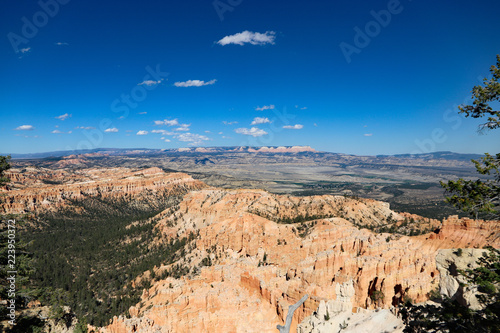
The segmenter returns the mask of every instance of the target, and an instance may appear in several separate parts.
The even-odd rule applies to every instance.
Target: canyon
[[[104,156],[69,156],[53,162],[57,167],[17,165],[6,174],[13,180],[1,193],[1,214],[57,214],[69,210],[78,213],[85,209],[77,203],[82,200],[126,200],[126,204],[144,207],[157,213],[140,223],[153,225],[151,246],[166,245],[183,238],[188,239],[172,262],[157,265],[134,278],[133,285],[142,289],[140,301],[106,325],[91,328],[101,333],[152,332],[277,332],[276,325],[284,323],[289,307],[307,294],[309,299],[294,313],[291,331],[312,332],[317,314],[333,316],[348,313],[354,317],[378,309],[392,309],[409,297],[414,302],[425,302],[432,290],[440,286],[441,277],[446,275],[442,262],[435,259],[444,249],[500,247],[500,229],[498,221],[479,221],[451,216],[441,220],[424,217],[410,213],[392,210],[389,203],[373,199],[342,195],[295,196],[290,194],[279,194],[257,189],[233,189],[211,186],[183,172],[172,172],[155,166],[147,168],[119,167],[89,167],[85,161]],[[395,233],[375,232],[381,227],[400,231]],[[167,204],[165,198],[178,196],[180,200]],[[391,312],[380,312],[385,316]],[[391,323],[398,324],[395,318]]]

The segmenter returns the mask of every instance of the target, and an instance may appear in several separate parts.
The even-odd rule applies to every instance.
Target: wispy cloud
[[[24,54],[25,53],[30,52],[31,48],[32,47],[26,47],[28,48],[23,48],[19,50],[20,52]]]
[[[172,120],[158,120],[154,121],[155,125],[159,125],[174,126],[179,125],[177,118]]]
[[[103,132],[111,133],[115,133],[119,131],[117,128],[109,128],[107,129]]]
[[[225,125],[229,125],[238,124],[238,122],[236,121],[223,121],[222,123]]]
[[[208,137],[203,135],[190,133],[188,132],[189,133],[184,133],[176,135],[175,138],[180,141],[183,142],[190,142],[189,146],[190,145],[199,145],[203,143],[203,141],[207,141],[210,140]]]
[[[199,87],[208,85],[212,85],[218,80],[214,79],[206,82],[201,80],[190,80],[182,82],[176,82],[173,84],[177,87]]]
[[[275,108],[275,105],[270,105],[268,106],[258,107],[254,110],[258,111],[271,110]]]
[[[266,117],[255,117],[251,124],[252,125],[262,124],[267,123],[271,123],[271,121]]]
[[[295,105],[295,108],[297,108],[301,110],[305,110],[308,108],[306,107],[299,107],[299,105]]]
[[[175,131],[189,131],[189,128],[191,124],[180,124],[180,127],[176,128]]]
[[[65,114],[55,117],[55,119],[58,119],[63,121],[72,116],[71,114],[65,113]]]
[[[69,46],[69,44],[65,42],[56,42],[55,45],[62,46]]]
[[[90,130],[95,129],[95,127],[87,126],[88,127],[82,126],[79,126],[75,127],[75,129],[79,129]]]
[[[367,133],[365,134],[364,135],[364,136],[369,137],[373,136],[373,134],[371,133]]]
[[[176,133],[168,131],[164,130],[152,130],[151,133],[166,135],[173,135]]]
[[[73,131],[63,132],[61,131],[56,129],[56,130],[51,131],[52,134],[71,134],[72,132]]]
[[[52,134],[71,134],[72,132],[73,131],[63,132],[61,131],[56,129],[56,130],[51,131]]]
[[[139,83],[137,84],[140,85],[145,85],[151,87],[149,86],[154,86],[161,83],[164,80],[162,79],[161,79],[157,81],[151,80],[146,80]]]
[[[14,129],[17,130],[30,131],[35,129],[35,127],[31,125],[21,125]]]
[[[296,129],[294,130],[302,129],[303,127],[303,125],[301,124],[297,124],[293,125],[286,125],[282,127],[285,129]]]
[[[142,115],[144,115],[148,113],[146,112],[140,112],[137,114]]]
[[[137,132],[136,135],[141,135],[139,136],[146,135],[148,134],[148,131],[142,130],[141,130]]]
[[[249,31],[245,31],[232,35],[226,36],[216,43],[223,46],[225,45],[234,44],[239,45],[250,44],[255,45],[274,44],[275,36],[275,31],[268,31],[264,33],[253,32]]]
[[[241,128],[235,129],[235,132],[239,134],[248,135],[255,137],[258,137],[269,134],[263,130],[256,127],[253,127],[249,129],[247,128]]]

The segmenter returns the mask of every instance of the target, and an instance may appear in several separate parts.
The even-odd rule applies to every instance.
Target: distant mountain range
[[[472,159],[479,159],[484,155],[476,154],[472,154],[456,153],[448,151],[441,151],[439,152],[426,153],[418,154],[407,154],[385,155],[378,155],[375,157],[391,157],[389,156],[400,158],[408,158],[429,159],[439,159],[450,160],[469,161]]]
[[[308,146],[286,146],[264,147],[235,146],[229,147],[206,147],[167,149],[129,148],[102,148],[68,151],[58,151],[24,154],[11,154],[12,159],[30,159],[57,158],[70,155],[93,154],[101,154],[111,156],[152,156],[176,154],[195,154],[199,153],[204,154],[242,153],[283,154],[302,154],[306,153],[321,154],[337,154],[329,152],[320,152]],[[396,157],[394,158],[433,160],[439,159],[446,160],[469,161],[472,159],[478,159],[483,155],[477,154],[465,154],[446,151],[416,154],[377,155],[371,157],[383,158]],[[357,155],[337,153],[339,155],[352,156]]]

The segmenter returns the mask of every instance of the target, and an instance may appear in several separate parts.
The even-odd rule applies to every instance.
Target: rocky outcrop
[[[474,220],[467,218],[458,219],[458,216],[451,216],[444,220],[441,227],[436,234],[431,234],[430,239],[435,241],[433,243],[442,248],[479,248],[485,245],[481,240],[488,239],[496,244],[500,244],[500,223],[497,221],[492,221]]]
[[[51,211],[66,206],[70,200],[78,200],[88,197],[115,198],[119,199],[136,197],[144,194],[163,195],[171,195],[181,191],[199,189],[205,186],[202,182],[195,180],[186,174],[180,173],[166,173],[158,168],[151,168],[143,170],[133,171],[129,169],[118,168],[116,169],[96,170],[92,169],[86,170],[85,181],[59,185],[41,184],[37,187],[33,187],[3,192],[0,201],[0,213],[7,214],[18,214],[32,212]]]
[[[364,333],[369,332],[402,333],[404,328],[402,320],[395,315],[390,309],[378,309],[373,311],[360,308],[357,312],[345,311],[333,314],[330,312],[331,302],[326,303],[322,301],[319,306],[317,311],[303,321],[297,328],[297,333]]]
[[[464,272],[469,269],[473,269],[477,267],[478,260],[486,250],[480,249],[444,249],[437,252],[436,259],[436,263],[440,276],[439,290],[440,294],[446,297],[457,300],[458,302],[475,310],[481,309],[480,303],[476,297],[478,293],[477,286],[472,286],[468,285],[467,280],[460,272]]]
[[[473,223],[469,220],[453,217],[445,221],[437,232],[414,237],[388,234],[377,234],[356,226],[362,219],[368,224],[381,223],[390,213],[395,218],[400,218],[386,204],[372,200],[358,200],[341,197],[319,196],[306,198],[272,195],[263,191],[206,189],[189,193],[175,209],[166,210],[159,215],[157,229],[161,240],[166,241],[195,232],[198,236],[194,243],[186,245],[186,256],[172,265],[157,268],[156,276],[177,266],[188,266],[191,273],[180,279],[169,278],[153,283],[151,288],[143,293],[141,303],[131,309],[132,318],[116,317],[110,326],[103,328],[101,332],[239,332],[276,332],[276,325],[284,323],[289,305],[294,304],[305,294],[311,295],[294,314],[291,332],[306,318],[323,309],[341,314],[361,313],[366,309],[386,309],[398,304],[406,296],[417,302],[426,301],[428,293],[439,285],[440,275],[435,259],[437,252],[453,243],[455,247],[481,247],[485,245],[500,246],[499,234],[495,223],[481,221]],[[386,310],[375,313],[359,315],[350,323],[357,323],[361,330],[370,321],[394,320]],[[277,223],[270,218],[283,219],[294,215],[326,217],[290,224]],[[310,317],[309,325],[320,324]],[[344,218],[337,216],[341,210]]]

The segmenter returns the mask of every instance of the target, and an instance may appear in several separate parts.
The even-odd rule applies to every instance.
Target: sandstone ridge
[[[162,169],[154,167],[141,170],[133,170],[125,168],[101,169],[86,169],[76,173],[69,173],[65,171],[33,169],[28,172],[12,172],[8,175],[13,181],[12,186],[19,188],[0,193],[2,202],[0,206],[0,213],[7,214],[37,213],[59,209],[68,205],[68,201],[82,199],[88,197],[114,198],[118,199],[138,197],[145,194],[154,195],[173,195],[177,192],[199,189],[205,186],[202,182],[195,180],[185,173],[165,173]],[[48,184],[43,182],[49,179],[60,179],[61,185],[56,180]],[[32,186],[27,187],[20,184],[25,181]]]

